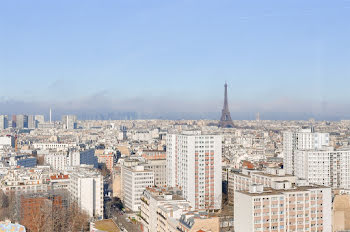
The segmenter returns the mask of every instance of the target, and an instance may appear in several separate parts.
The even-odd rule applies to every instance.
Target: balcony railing
[[[142,197],[141,196],[140,200],[145,203],[145,204],[149,206],[149,203]]]

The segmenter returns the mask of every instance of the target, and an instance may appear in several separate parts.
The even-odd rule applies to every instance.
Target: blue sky
[[[228,80],[231,113],[253,112],[308,113],[326,117],[335,117],[334,112],[347,118],[349,112],[344,110],[350,98],[349,88],[350,80],[350,1],[291,0],[237,1],[228,0],[210,1],[185,0],[181,1],[138,1],[128,0],[94,1],[84,0],[38,1],[0,0],[0,100],[5,108],[21,110],[23,102],[41,106],[59,104],[63,111],[67,104],[78,111],[107,102],[113,106],[110,110],[132,110],[144,107],[143,111],[218,112],[222,106],[223,83]],[[102,110],[109,110],[106,105]]]

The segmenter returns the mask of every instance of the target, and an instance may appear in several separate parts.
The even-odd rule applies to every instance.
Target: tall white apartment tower
[[[222,186],[222,176],[221,172],[222,166],[222,137],[219,135],[204,135],[197,131],[190,131],[179,134],[167,134],[167,185],[171,187],[179,187],[183,192],[184,198],[190,202],[192,208],[196,210],[217,210],[221,208]]]
[[[310,183],[327,186],[335,188],[350,189],[350,150],[335,150],[331,147],[320,150],[305,150],[303,151],[299,150],[295,152],[295,163],[296,167],[298,167],[295,171],[295,175],[299,178],[308,180]]]
[[[295,170],[294,163],[294,155],[296,150],[310,150],[321,149],[325,146],[329,146],[329,133],[316,133],[311,129],[303,129],[298,131],[293,132],[291,131],[287,131],[283,133],[283,151],[284,159],[283,157],[284,169],[286,170],[286,174],[290,174],[294,175]]]

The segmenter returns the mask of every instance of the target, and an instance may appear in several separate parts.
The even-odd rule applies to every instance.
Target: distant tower
[[[52,119],[52,111],[50,107],[49,116],[49,121],[51,125]]]
[[[258,112],[256,116],[256,121],[258,121],[259,123],[260,119],[260,112]]]
[[[231,118],[228,106],[227,91],[227,83],[225,83],[224,88],[225,86],[224,102],[224,106],[222,110],[222,114],[221,119],[219,125],[219,127],[226,128],[233,128],[234,126],[234,125]]]

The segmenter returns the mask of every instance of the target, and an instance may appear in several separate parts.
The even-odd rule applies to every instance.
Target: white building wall
[[[213,206],[217,209],[220,209],[222,204],[222,177],[221,173],[222,167],[222,138],[221,136],[217,136],[213,138],[215,139],[214,146],[215,153],[214,160],[214,172],[215,178],[214,183],[214,187],[215,195],[214,193],[215,201],[215,206]]]
[[[70,172],[70,177],[71,181],[68,188],[71,198],[76,201],[79,206],[88,213],[90,217],[95,217],[99,218],[103,217],[103,177],[98,173],[91,170],[87,172],[82,169],[77,169]]]
[[[299,178],[308,180],[310,183],[327,186],[331,187],[338,188],[350,189],[350,151],[317,150],[306,150],[301,151],[295,151],[295,163],[297,168],[295,174]]]
[[[221,209],[222,183],[222,165],[221,161],[222,151],[222,138],[218,135],[201,135],[201,133],[197,131],[198,132],[185,132],[181,134],[173,134],[167,135],[167,165],[168,173],[167,180],[169,181],[168,186],[178,187],[182,189],[184,198],[190,202],[191,206],[195,209]]]
[[[10,146],[14,147],[15,145],[15,138],[12,136],[3,136],[1,137],[0,138],[0,147],[5,146]]]
[[[52,168],[56,170],[65,170],[68,165],[68,161],[67,156],[66,154],[49,154],[44,156],[45,163],[50,165],[51,167]]]
[[[253,204],[252,197],[246,194],[243,194],[239,192],[235,192],[234,205],[234,224],[235,232],[243,232],[254,231],[253,210]]]
[[[176,186],[175,177],[175,172],[176,164],[175,166],[176,160],[176,154],[175,150],[177,146],[176,143],[176,135],[172,134],[168,134],[166,137],[167,143],[166,150],[167,148],[167,159],[166,157],[167,163],[167,174],[166,172],[167,184],[169,186],[174,187]]]
[[[332,195],[331,188],[326,188],[322,190],[323,196],[323,219],[324,231],[327,232],[331,232],[332,230]]]
[[[79,179],[79,185],[80,189],[79,194],[81,208],[87,212],[90,216],[91,218],[94,214],[94,197],[93,178],[86,178],[82,179]]]
[[[76,144],[70,144],[54,143],[34,143],[33,145],[35,149],[48,150],[55,149],[59,151],[63,151],[68,149],[68,148],[76,146]]]
[[[287,174],[291,174],[294,175],[294,173],[297,168],[294,164],[294,156],[296,150],[302,150],[321,149],[325,146],[329,146],[329,133],[314,133],[309,129],[305,129],[295,132],[287,131],[283,133],[283,156],[284,168]]]
[[[74,152],[70,152],[68,157],[68,161],[66,162],[68,162],[70,166],[79,166],[80,164],[80,152],[78,151],[72,151]]]
[[[122,179],[123,195],[123,199],[125,206],[132,210],[136,212],[140,210],[141,202],[141,197],[146,187],[150,187],[154,186],[154,174],[151,170],[146,170],[140,171],[144,168],[142,166],[138,166],[130,168],[122,166]]]
[[[183,181],[180,184],[180,186],[183,186],[184,196],[190,203],[191,207],[195,208],[196,197],[195,194],[195,188],[196,184],[195,181],[196,177],[195,162],[195,137],[193,136],[185,136],[183,138],[185,142],[184,144],[187,148],[183,154],[181,159],[183,160],[182,165],[181,163],[182,169],[178,172],[182,173],[183,172],[188,174],[183,177]],[[181,176],[180,179],[182,178]]]
[[[308,163],[308,157],[307,152],[297,150],[299,151],[295,151],[294,162],[295,162],[295,166],[298,167],[295,171],[294,175],[301,179],[307,179],[309,178],[308,173],[308,168],[309,170]]]

